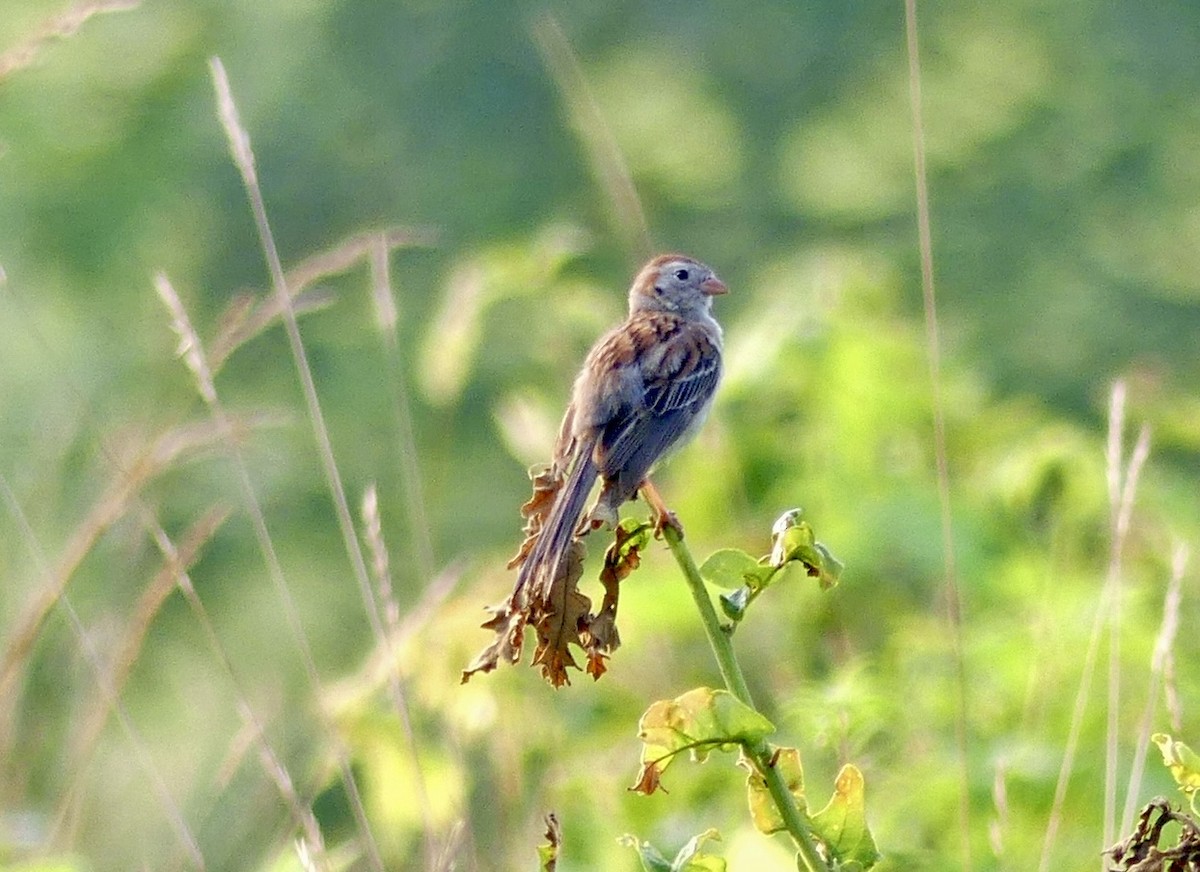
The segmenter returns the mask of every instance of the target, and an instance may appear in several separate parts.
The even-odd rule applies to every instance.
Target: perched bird
[[[576,380],[554,451],[549,477],[560,484],[520,567],[515,590],[533,594],[534,598],[546,597],[575,536],[589,529],[616,522],[618,507],[640,491],[656,512],[658,526],[677,523],[647,478],[654,464],[669,450],[694,435],[709,410],[721,372],[722,330],[711,314],[712,296],[727,293],[727,287],[708,266],[680,254],[663,254],[649,261],[634,278],[629,294],[628,320],[603,336],[590,351]],[[583,521],[585,503],[598,476],[602,486],[595,505]]]

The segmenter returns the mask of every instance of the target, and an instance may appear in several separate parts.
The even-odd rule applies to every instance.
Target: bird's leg
[[[655,513],[654,528],[656,537],[661,537],[663,530],[668,526],[672,528],[682,537],[683,529],[676,515],[666,505],[657,489],[648,477],[641,482],[639,487],[640,493]]]

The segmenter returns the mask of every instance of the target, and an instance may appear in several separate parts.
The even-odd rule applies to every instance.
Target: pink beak
[[[700,289],[703,294],[710,296],[722,295],[728,293],[728,288],[722,281],[715,276],[712,276],[700,284]]]

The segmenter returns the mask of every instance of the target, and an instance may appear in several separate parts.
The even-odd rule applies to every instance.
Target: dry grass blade
[[[533,35],[544,62],[563,98],[569,113],[571,123],[587,151],[588,159],[599,185],[606,195],[613,212],[613,230],[623,239],[634,261],[640,262],[652,254],[654,247],[647,220],[629,169],[596,101],[591,93],[577,57],[560,25],[548,12],[538,18],[533,27]]]
[[[13,73],[31,65],[45,46],[53,40],[66,38],[74,35],[86,21],[95,15],[133,10],[140,5],[141,0],[87,0],[75,4],[63,12],[47,20],[31,35],[0,55],[0,82]]]
[[[299,652],[307,677],[316,696],[320,697],[321,681],[296,602],[283,571],[281,562],[272,540],[230,417],[224,408],[216,391],[206,396],[204,385],[214,383],[211,374],[207,369],[207,359],[199,337],[191,326],[181,302],[176,310],[170,299],[174,292],[164,293],[170,286],[164,275],[158,291],[172,315],[173,327],[196,351],[186,362],[199,368],[195,373],[201,394],[207,401],[217,430],[224,436],[227,449],[232,459],[257,542]],[[382,870],[382,860],[367,821],[360,792],[354,778],[348,754],[331,720],[321,711],[323,728],[330,740],[336,756],[343,786],[351,803],[367,855],[371,860],[373,869]],[[280,786],[287,795],[295,796],[290,784]],[[198,604],[192,589],[189,601]],[[221,646],[216,642],[215,648],[223,658]],[[227,670],[232,676],[232,670],[226,661]],[[184,590],[189,595],[190,584]]]
[[[203,348],[198,335],[192,325],[180,298],[165,274],[160,272],[155,275],[154,282],[157,293],[170,312],[172,329],[180,339],[176,352],[196,379],[198,390],[206,404],[212,404],[215,400],[216,394],[213,376],[205,359]]]
[[[64,587],[57,590],[52,605],[57,605],[66,617],[78,641],[85,660],[92,670],[98,688],[104,696],[105,707],[113,711],[140,767],[148,777],[164,813],[191,866],[200,870],[205,869],[205,861],[196,838],[158,768],[133,724],[83,624],[68,598]],[[11,509],[40,573],[47,578],[46,589],[54,588],[59,581],[53,575],[34,532],[19,502],[4,476],[0,475],[0,488]]]
[[[372,231],[358,234],[327,250],[307,258],[285,274],[287,288],[293,296],[319,280],[345,272],[358,264],[371,258],[382,247],[386,254],[402,248],[429,247],[436,243],[437,233],[431,228],[393,226],[380,231]]]
[[[1120,701],[1120,662],[1122,618],[1123,613],[1121,584],[1124,548],[1130,526],[1134,499],[1142,468],[1149,455],[1150,435],[1148,427],[1142,426],[1123,477],[1121,473],[1120,440],[1116,440],[1117,454],[1109,453],[1109,486],[1120,485],[1109,494],[1115,509],[1112,519],[1110,554],[1105,587],[1105,597],[1109,604],[1109,667],[1107,701],[1105,804],[1103,847],[1111,845],[1116,837],[1116,810]],[[1123,428],[1124,383],[1119,381],[1113,393],[1114,411],[1110,431]],[[1115,409],[1119,400],[1120,410]]]
[[[946,440],[944,407],[941,390],[939,329],[935,293],[928,182],[926,167],[916,0],[905,0],[906,39],[912,123],[917,216],[926,342],[934,424],[934,442],[942,537],[945,605],[957,687],[956,737],[959,766],[959,822],[962,869],[970,870],[972,866],[970,839],[970,778],[967,745],[967,683],[962,624],[962,597],[957,574]]]
[[[1169,717],[1171,731],[1177,735],[1184,732],[1182,707],[1180,701],[1175,673],[1175,660],[1173,643],[1178,623],[1178,616],[1182,595],[1182,580],[1189,558],[1189,549],[1181,544],[1177,549],[1173,565],[1172,583],[1169,588],[1165,608],[1164,623],[1159,639],[1161,646],[1156,645],[1155,653],[1156,663],[1161,654],[1161,669],[1163,677],[1165,702]],[[1175,577],[1179,577],[1179,584],[1175,583]]]
[[[388,252],[404,248],[430,246],[436,241],[436,234],[432,229],[398,227],[357,235],[331,249],[306,259],[285,274],[291,307],[296,316],[331,306],[335,298],[330,291],[310,286],[327,277],[345,272],[365,259],[374,261],[375,251],[381,246]],[[209,348],[209,362],[214,372],[219,371],[233,352],[282,319],[283,311],[278,295],[272,293],[264,298],[244,295],[233,302]]]
[[[388,632],[394,636],[399,622],[399,607],[395,598],[390,570],[390,556],[383,538],[382,527],[382,520],[379,509],[377,490],[375,484],[371,483],[364,493],[362,504],[362,516],[364,528],[364,535],[371,557],[371,568],[377,585],[379,601],[383,604],[384,620]]]
[[[6,756],[11,741],[9,733],[12,707],[19,696],[16,686],[29,657],[33,645],[50,613],[65,591],[72,576],[101,535],[126,512],[131,498],[153,475],[152,452],[148,448],[117,474],[76,529],[64,549],[56,567],[44,574],[44,582],[27,604],[22,615],[16,622],[0,660],[0,756]]]
[[[406,499],[406,509],[413,563],[419,583],[424,584],[433,575],[434,563],[431,527],[425,510],[424,487],[410,404],[404,363],[397,334],[398,316],[390,273],[389,255],[392,249],[388,239],[377,238],[369,258],[373,299],[377,322],[383,341],[393,388],[391,392],[398,445],[397,456]]]
[[[382,648],[389,655],[395,651],[393,642],[399,619],[399,609],[394,597],[389,570],[390,558],[383,536],[376,489],[372,483],[364,494],[363,507],[364,536],[371,554],[380,601],[383,607],[389,644]],[[409,754],[409,761],[414,773],[414,786],[423,819],[423,829],[426,841],[426,868],[432,870],[435,866],[438,853],[427,784],[425,778],[416,736],[401,683],[397,663],[388,663],[387,673],[388,685],[393,705],[400,717]]]
[[[11,715],[18,698],[17,685],[28,662],[30,652],[47,618],[66,590],[72,576],[101,535],[128,511],[132,501],[151,480],[182,457],[210,448],[217,442],[218,435],[211,426],[192,426],[170,429],[149,445],[142,446],[130,460],[119,464],[113,479],[72,535],[54,568],[44,574],[44,580],[16,622],[0,660],[0,758],[11,748]]]
[[[236,297],[229,305],[223,315],[215,336],[208,350],[210,365],[214,374],[220,371],[234,352],[280,321],[281,313],[277,300],[273,295],[262,299],[247,294]],[[298,316],[326,309],[336,303],[336,295],[329,289],[317,288],[298,293],[293,298],[293,309]]]
[[[1038,870],[1044,872],[1049,869],[1058,830],[1061,824],[1067,788],[1072,771],[1097,660],[1104,623],[1109,618],[1115,625],[1119,619],[1110,617],[1112,610],[1118,608],[1120,563],[1132,511],[1133,499],[1141,469],[1149,452],[1149,432],[1143,427],[1124,476],[1121,471],[1122,437],[1124,426],[1125,384],[1119,380],[1113,387],[1109,410],[1106,475],[1110,499],[1111,548],[1106,582],[1096,610],[1082,669],[1067,739],[1049,815]],[[1116,665],[1110,664],[1109,709],[1109,738],[1106,772],[1105,821],[1106,845],[1111,843],[1107,836],[1114,826],[1115,808],[1115,732],[1113,725]],[[1114,630],[1113,645],[1117,644]]]
[[[372,236],[368,257],[370,269],[372,300],[376,317],[377,326],[381,334],[394,340],[399,322],[399,315],[391,285],[390,270],[390,255],[392,250],[387,241],[382,235]]]
[[[114,695],[120,695],[141,651],[151,624],[169,595],[175,588],[177,576],[182,573],[196,560],[202,547],[209,541],[228,516],[228,510],[215,507],[198,520],[187,532],[178,550],[166,558],[163,565],[146,588],[135,606],[124,637],[109,667],[108,685]],[[108,717],[110,709],[106,694],[97,694],[78,718],[79,728],[73,740],[70,756],[73,775],[58,806],[56,821],[65,821],[78,795],[82,775],[94,751]]]

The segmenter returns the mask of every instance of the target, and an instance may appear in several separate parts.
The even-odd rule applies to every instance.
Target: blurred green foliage
[[[652,701],[714,682],[715,670],[684,587],[662,551],[623,585],[621,631],[625,643],[601,682],[555,692],[516,668],[458,685],[458,673],[487,638],[481,606],[504,597],[528,465],[544,460],[576,366],[594,336],[622,315],[623,289],[644,251],[599,168],[580,104],[560,87],[533,32],[547,14],[560,25],[627,167],[657,247],[683,249],[713,265],[734,292],[719,301],[729,364],[717,406],[701,438],[662,472],[698,560],[721,546],[765,554],[778,512],[799,504],[847,567],[839,588],[780,584],[767,591],[736,637],[758,700],[820,784],[852,760],[866,776],[867,815],[885,862],[879,869],[962,869],[961,792],[974,869],[1035,869],[1109,559],[1104,419],[1111,383],[1130,384],[1127,442],[1145,421],[1154,433],[1125,552],[1118,708],[1121,773],[1129,772],[1143,707],[1157,703],[1156,726],[1196,746],[1200,620],[1193,569],[1186,578],[1170,683],[1182,723],[1158,701],[1148,673],[1176,545],[1197,542],[1200,480],[1200,12],[1194,5],[945,1],[918,4],[955,549],[963,602],[965,770],[955,737],[960,694],[942,584],[943,562],[915,224],[908,71],[900,4],[146,1],[136,9],[93,16],[0,77],[0,471],[22,512],[0,516],[0,648],[139,449],[170,428],[207,422],[150,277],[162,269],[178,289],[202,338],[214,337],[225,308],[269,283],[247,204],[216,118],[208,58],[219,55],[251,135],[267,206],[286,266],[357,234],[390,225],[434,228],[438,242],[391,255],[398,313],[395,359],[377,327],[363,265],[322,281],[336,301],[300,322],[339,464],[353,503],[376,481],[400,610],[397,655],[416,754],[388,700],[386,655],[375,645],[339,536],[283,331],[275,327],[237,350],[217,379],[223,402],[239,418],[268,413],[240,442],[323,682],[308,677],[254,538],[234,468],[220,446],[186,454],[141,489],[88,551],[19,665],[17,683],[0,705],[0,864],[30,869],[176,868],[189,865],[155,778],[177,805],[210,869],[296,868],[295,827],[238,707],[249,706],[303,801],[314,808],[335,868],[365,868],[320,709],[328,711],[349,748],[383,858],[394,868],[419,868],[424,828],[453,845],[459,869],[532,868],[548,808],[564,825],[559,870],[638,868],[618,838],[629,832],[669,853],[714,826],[732,870],[795,868],[785,847],[752,831],[740,775],[715,764],[673,769],[670,795],[630,796],[637,761],[636,717]],[[120,692],[135,742],[103,698],[107,673],[162,562],[147,515],[176,538],[215,503],[234,514],[204,546],[191,577],[243,689],[236,691],[178,592],[154,612]],[[1104,825],[1104,697],[1095,678],[1050,868],[1095,869]],[[0,53],[23,45],[66,7],[50,0],[8,0],[0,13]],[[1138,796],[1173,790],[1152,759]],[[453,590],[429,598],[435,574],[449,572]],[[104,719],[89,748],[87,712]]]

